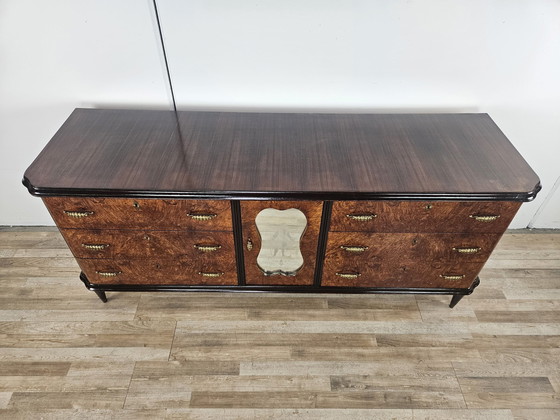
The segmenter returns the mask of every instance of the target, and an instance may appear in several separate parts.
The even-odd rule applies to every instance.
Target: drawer
[[[237,276],[235,264],[228,264],[219,262],[185,259],[157,258],[153,259],[136,260],[124,259],[77,259],[79,266],[92,284],[108,284],[115,285],[119,284],[136,285],[237,285]]]
[[[418,261],[405,260],[379,261],[372,260],[366,263],[349,261],[342,263],[326,260],[323,273],[322,286],[351,287],[413,288],[444,288],[449,289],[470,287],[483,266],[484,262],[474,263],[469,263]]]
[[[233,237],[232,232],[194,231],[118,230],[74,229],[61,229],[62,234],[76,258],[127,258],[182,257],[207,260],[216,259],[228,264],[235,264]]]
[[[163,229],[174,229],[232,231],[232,219],[229,201],[221,200],[170,200],[148,199],[108,198],[49,197],[42,199],[59,228],[112,228],[131,229],[140,228]]]
[[[481,201],[477,202],[441,201],[338,201],[333,203],[330,231],[402,232],[436,232],[503,233],[513,218],[522,203],[516,202]]]
[[[455,234],[413,233],[377,233],[355,232],[329,232],[326,255],[326,260],[341,263],[348,261],[356,262],[376,260],[383,261],[416,260],[471,262],[485,262],[501,237],[499,234]]]

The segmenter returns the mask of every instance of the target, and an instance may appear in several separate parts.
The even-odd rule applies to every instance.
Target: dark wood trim
[[[454,308],[465,295],[466,294],[454,294],[451,301],[449,305],[450,308]],[[471,286],[470,290],[472,291],[469,294],[480,284],[480,279],[477,277]]]
[[[106,303],[108,300],[106,296],[106,295],[105,291],[97,289],[95,290],[93,290],[102,301],[102,302]]]
[[[82,189],[38,188],[32,185],[25,176],[22,182],[31,195],[42,197],[46,196],[107,197],[134,198],[181,199],[215,199],[238,200],[294,200],[317,201],[370,200],[428,200],[432,201],[443,200],[470,201],[511,201],[528,202],[533,200],[542,188],[540,182],[530,192],[465,194],[457,193],[407,193],[391,192],[383,193],[353,192],[335,192],[273,191],[260,192],[256,191],[194,191],[190,192],[170,191],[135,191],[103,189]]]
[[[238,286],[245,286],[245,275],[244,254],[243,243],[242,224],[240,204],[238,200],[233,200],[229,203],[231,203],[232,218],[234,239],[234,244],[238,277]]]
[[[317,257],[315,271],[314,283],[314,287],[320,287],[323,270],[325,254],[327,245],[328,235],[332,210],[333,201],[323,201],[323,207],[321,223],[318,241],[317,253]]]
[[[85,274],[81,271],[80,279],[89,291],[122,291],[151,292],[175,292],[179,291],[192,292],[265,292],[296,293],[323,293],[327,294],[331,293],[348,294],[425,294],[456,295],[471,295],[480,282],[478,276],[469,288],[456,289],[452,288],[365,288],[345,287],[287,286],[283,285],[275,286],[254,285],[238,286],[197,286],[175,285],[143,285],[109,284],[97,285],[89,282]]]

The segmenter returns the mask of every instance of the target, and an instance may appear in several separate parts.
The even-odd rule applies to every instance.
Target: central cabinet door
[[[312,286],[314,282],[315,265],[322,211],[322,202],[316,201],[241,201],[241,210],[243,237],[243,244],[246,280],[246,285],[299,285]]]

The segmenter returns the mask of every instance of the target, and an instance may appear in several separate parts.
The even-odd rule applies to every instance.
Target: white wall
[[[75,107],[109,106],[114,107],[170,107],[168,89],[149,2],[134,0],[52,0],[46,1],[20,0],[0,0],[0,225],[54,224],[39,199],[30,196],[21,183],[24,171]]]
[[[560,225],[560,176],[556,181],[552,190],[541,203],[539,208],[533,217],[529,225],[530,228],[537,227],[551,227],[558,228]]]
[[[524,205],[511,227],[560,227],[558,193],[545,201],[560,173],[558,164],[560,123],[560,2],[551,0],[327,0],[158,0],[174,89],[179,109],[310,110],[351,112],[488,112],[540,176],[544,187],[535,202]],[[154,25],[150,1],[59,1],[31,10],[20,0],[0,0],[0,57],[11,57],[7,65],[0,64],[0,97],[0,137],[2,141],[2,188],[8,188],[13,200],[0,206],[0,224],[29,224],[49,222],[38,202],[29,197],[19,182],[25,168],[74,106],[105,105],[168,106],[168,97]],[[10,169],[4,172],[4,159]]]

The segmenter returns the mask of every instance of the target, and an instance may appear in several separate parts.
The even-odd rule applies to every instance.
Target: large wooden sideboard
[[[359,293],[432,293],[453,295],[451,307],[479,284],[478,274],[522,203],[533,199],[540,189],[540,180],[487,114],[354,114],[187,112],[132,110],[76,109],[24,174],[23,182],[31,194],[41,197],[82,269],[80,279],[106,302],[105,291],[269,291]]]

